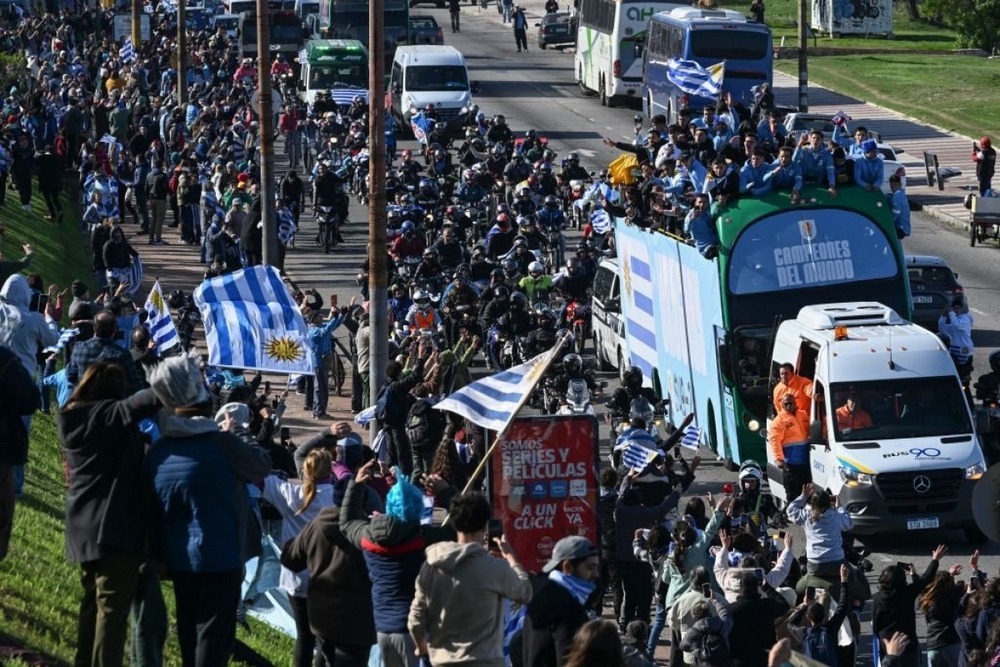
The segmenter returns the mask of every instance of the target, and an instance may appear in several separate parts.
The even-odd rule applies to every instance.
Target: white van
[[[950,353],[935,334],[904,320],[888,306],[872,302],[813,305],[803,308],[795,319],[780,323],[774,339],[772,373],[775,378],[781,364],[793,364],[797,374],[814,382],[809,431],[811,475],[816,486],[829,489],[853,520],[855,533],[864,534],[944,528],[964,528],[972,541],[977,534],[971,509],[972,488],[987,469],[967,400]],[[768,477],[772,494],[785,501],[782,475],[768,446]]]
[[[450,121],[458,116],[464,108],[472,107],[473,84],[469,81],[465,57],[454,46],[434,45],[415,45],[411,46],[399,46],[396,51],[390,74],[389,89],[391,95],[392,111],[397,120],[402,122],[403,127],[410,127],[411,110],[421,111],[428,105],[435,106],[437,121]]]
[[[592,315],[592,327],[595,352],[601,370],[609,371],[617,369],[620,376],[628,366],[629,355],[627,349],[621,309],[621,282],[619,276],[619,262],[617,258],[602,260],[595,275],[593,286]]]

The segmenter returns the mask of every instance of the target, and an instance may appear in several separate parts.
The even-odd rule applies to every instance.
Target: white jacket
[[[715,557],[714,573],[717,581],[724,593],[727,602],[735,603],[741,590],[741,577],[747,573],[752,573],[754,569],[730,567],[727,548],[723,547]],[[791,549],[785,548],[780,554],[774,568],[765,573],[765,580],[772,588],[776,589],[781,586],[788,575],[793,558]]]

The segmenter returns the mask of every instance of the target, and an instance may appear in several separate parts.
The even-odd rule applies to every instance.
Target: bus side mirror
[[[810,445],[821,445],[825,447],[829,447],[828,441],[823,435],[823,423],[818,420],[812,422],[809,427],[809,436],[808,440]]]
[[[641,43],[635,43],[633,50],[635,59],[638,59],[642,57],[644,52],[644,45]]]

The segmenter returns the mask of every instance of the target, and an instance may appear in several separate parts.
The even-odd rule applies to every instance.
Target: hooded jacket
[[[532,588],[527,574],[519,565],[512,567],[505,561],[491,555],[478,543],[443,542],[429,547],[426,552],[426,560],[417,578],[415,596],[409,611],[408,627],[415,641],[428,641],[430,663],[438,667],[444,665],[474,663],[478,666],[502,667],[506,665],[503,649],[504,598],[523,605],[530,600]]]
[[[307,606],[311,629],[315,636],[324,641],[351,646],[371,646],[377,640],[372,608],[372,587],[362,554],[345,536],[339,527],[340,507],[325,507],[284,549],[281,556],[281,564],[293,572],[308,569],[310,575],[307,596]]]
[[[811,516],[811,509],[806,504],[807,498],[800,496],[791,502],[786,512],[789,520],[798,525],[804,525],[806,534],[806,553],[808,561],[812,563],[842,562],[845,557],[842,545],[842,532],[850,530],[853,525],[851,518],[842,508],[828,509],[815,521]]]
[[[0,291],[0,345],[6,346],[16,355],[25,369],[34,376],[37,367],[37,355],[39,346],[46,347],[54,345],[58,342],[59,334],[57,323],[49,317],[36,312],[29,312],[31,290],[25,277],[19,274],[8,277]]]

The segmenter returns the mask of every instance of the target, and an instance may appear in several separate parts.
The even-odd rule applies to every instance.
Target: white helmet
[[[759,489],[763,482],[763,474],[758,463],[752,460],[747,460],[741,465],[738,476],[741,491],[744,486],[744,481],[750,479],[755,479]]]
[[[430,299],[426,292],[422,290],[416,290],[413,295],[413,300],[416,305],[421,308],[428,306],[430,303]]]
[[[544,274],[545,268],[541,262],[537,261],[532,261],[528,266],[528,272],[532,277],[536,277],[540,276]]]

